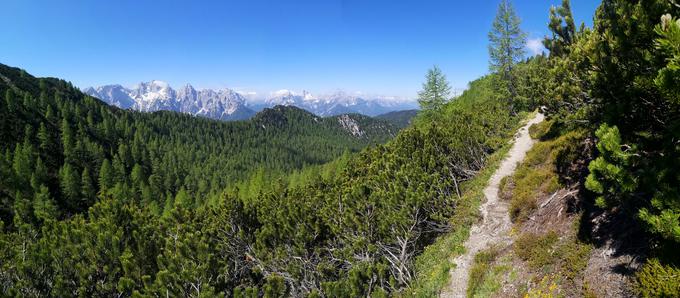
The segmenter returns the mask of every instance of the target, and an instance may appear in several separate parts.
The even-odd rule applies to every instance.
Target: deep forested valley
[[[369,297],[437,297],[449,280],[453,257],[460,255],[474,223],[481,221],[478,208],[485,199],[482,190],[507,151],[518,127],[539,109],[548,119],[528,130],[538,142],[513,174],[501,182],[499,196],[507,201],[515,234],[507,248],[491,247],[476,256],[467,289],[469,297],[522,297],[607,296],[606,285],[589,284],[593,275],[619,274],[622,296],[675,297],[680,295],[680,38],[680,5],[672,0],[603,0],[596,12],[592,28],[575,25],[569,0],[549,12],[550,35],[542,42],[549,52],[525,58],[523,47],[526,37],[510,2],[502,0],[489,36],[491,73],[472,82],[463,94],[452,99],[445,74],[436,66],[428,71],[419,96],[421,112],[406,111],[373,118],[354,114],[323,118],[293,107],[267,108],[249,121],[223,122],[169,112],[142,113],[110,107],[60,79],[35,77],[21,69],[0,64],[0,254],[0,296],[33,297]],[[629,265],[590,272],[597,248],[630,257]],[[567,217],[561,226],[540,224],[542,212],[557,205],[544,219]]]

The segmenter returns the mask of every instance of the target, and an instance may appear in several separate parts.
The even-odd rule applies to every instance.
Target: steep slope
[[[382,143],[397,135],[398,129],[389,123],[385,121],[358,114],[347,114],[330,117],[319,117],[305,110],[292,106],[285,106],[279,105],[272,108],[267,108],[255,115],[250,121],[264,129],[273,127],[280,128],[286,127],[292,130],[299,129],[300,126],[315,126],[323,129],[328,136],[335,135],[345,137],[350,134],[354,139],[365,141],[372,144]]]
[[[404,110],[400,111],[396,111],[383,114],[377,116],[374,118],[382,119],[387,121],[400,128],[404,128],[408,126],[412,123],[412,119],[417,116],[418,110]]]

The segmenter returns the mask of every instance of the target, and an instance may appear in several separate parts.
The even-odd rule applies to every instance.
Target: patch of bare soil
[[[631,297],[636,296],[632,289],[633,274],[640,267],[649,246],[640,226],[633,220],[616,210],[612,212],[593,211],[585,215],[581,226],[590,232],[590,240],[595,247],[592,252],[585,273],[585,281],[594,286],[592,290],[599,297]]]

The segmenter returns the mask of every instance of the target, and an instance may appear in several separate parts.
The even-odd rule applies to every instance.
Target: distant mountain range
[[[326,96],[315,96],[305,91],[300,94],[287,90],[281,90],[274,93],[268,98],[263,101],[250,100],[233,90],[225,88],[217,90],[209,89],[197,90],[188,84],[177,91],[164,82],[155,80],[150,82],[141,83],[131,89],[118,85],[107,85],[94,88],[90,87],[82,91],[88,95],[98,98],[107,103],[123,109],[131,109],[149,112],[164,110],[174,111],[221,120],[244,120],[250,118],[263,109],[279,105],[299,107],[320,116],[332,116],[353,113],[374,116],[395,111],[418,108],[415,101],[383,97],[364,98],[359,96],[351,95],[341,91]]]
[[[172,89],[167,83],[160,81],[153,81],[146,83],[141,83],[131,90],[120,85],[108,85],[95,88],[90,87],[82,91],[87,94],[100,99],[112,105],[125,109],[133,109],[148,112],[163,110],[169,110],[222,120],[243,120],[251,117],[256,113],[247,107],[245,98],[235,91],[228,89],[213,90],[209,89],[197,90],[188,84],[179,90]]]

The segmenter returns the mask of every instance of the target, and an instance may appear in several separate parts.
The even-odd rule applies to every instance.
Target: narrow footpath
[[[469,270],[476,254],[490,245],[498,243],[508,244],[512,241],[509,233],[511,226],[508,209],[508,202],[501,201],[498,195],[500,182],[502,178],[513,174],[518,163],[522,161],[527,153],[532,147],[535,141],[529,136],[528,129],[531,125],[542,122],[545,117],[539,113],[519,130],[515,138],[514,143],[508,154],[497,170],[490,179],[487,186],[484,190],[486,201],[480,208],[483,219],[472,227],[469,238],[464,244],[465,253],[455,258],[454,262],[456,266],[451,269],[449,284],[440,292],[440,297],[466,297],[466,292],[469,275]]]

